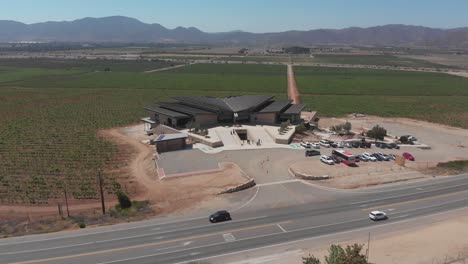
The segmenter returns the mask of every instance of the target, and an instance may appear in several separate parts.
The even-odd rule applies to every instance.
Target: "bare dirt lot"
[[[416,179],[426,177],[426,175],[406,167],[400,166],[391,161],[375,162],[359,162],[358,167],[350,167],[343,164],[328,165],[316,160],[293,163],[290,167],[294,172],[313,176],[322,176],[327,175],[331,178],[327,180],[315,181],[314,183],[324,186],[343,189],[351,189],[396,182]]]
[[[466,68],[468,69],[468,57],[467,55],[439,54],[434,54],[432,55],[408,55],[400,56],[400,57],[416,59],[429,61],[430,62],[441,64],[452,66],[456,66]]]

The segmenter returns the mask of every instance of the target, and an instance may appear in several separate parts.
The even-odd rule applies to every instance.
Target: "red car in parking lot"
[[[414,156],[407,152],[404,152],[402,155],[403,157],[411,161],[414,161],[415,160]]]

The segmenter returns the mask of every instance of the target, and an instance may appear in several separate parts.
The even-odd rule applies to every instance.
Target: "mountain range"
[[[238,31],[219,33],[207,33],[193,27],[186,28],[180,27],[173,29],[166,28],[159,24],[147,24],[133,18],[117,16],[98,18],[85,18],[72,21],[54,22],[48,22],[29,24],[6,20],[0,20],[0,42],[32,41],[85,42],[113,42],[134,43],[141,42],[174,43],[219,44],[280,45],[306,45],[329,44],[390,46],[428,46],[439,47],[468,48],[468,27],[449,29],[442,29],[417,26],[394,24],[364,28],[352,27],[341,29],[320,29],[305,31],[294,30],[274,33],[253,33]]]

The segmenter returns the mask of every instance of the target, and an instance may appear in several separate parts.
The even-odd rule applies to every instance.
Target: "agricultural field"
[[[311,108],[316,109],[324,116],[341,116],[355,112],[390,117],[408,117],[460,127],[468,128],[468,82],[468,78],[436,73],[413,72],[359,69],[304,67],[295,67],[295,74],[303,102],[308,103]]]
[[[428,61],[411,58],[405,58],[389,55],[314,55],[314,57],[302,62],[320,63],[344,64],[361,65],[393,66],[404,67],[427,67],[436,68],[440,67],[447,68],[451,68],[445,65],[434,63]],[[299,57],[296,62],[301,62]]]
[[[146,114],[142,107],[156,100],[164,100],[177,95],[199,95],[222,96],[245,94],[270,94],[283,99],[286,95],[286,66],[277,65],[197,64],[161,72],[147,73],[140,72],[147,66],[136,65],[131,62],[114,62],[122,66],[108,72],[94,71],[109,64],[94,64],[90,66],[79,61],[59,64],[55,61],[26,62],[15,60],[0,70],[0,80],[14,80],[0,85],[0,154],[0,204],[46,204],[62,199],[65,189],[72,200],[87,201],[97,199],[97,176],[100,171],[105,179],[106,194],[110,194],[120,187],[132,195],[139,188],[123,168],[131,150],[122,150],[97,134],[99,130],[136,123]],[[443,74],[374,70],[295,67],[296,76],[303,101],[324,116],[340,116],[354,112],[387,116],[410,117],[468,128],[468,79]]]
[[[53,78],[53,80],[46,78],[40,80],[16,82],[15,85],[27,87],[37,87],[46,88],[50,87],[61,88],[104,88],[111,89],[115,88],[126,89],[153,89],[169,94],[174,90],[202,91],[207,92],[224,91],[236,94],[242,92],[246,93],[263,92],[263,93],[274,92],[283,93],[285,89],[286,77],[285,70],[285,66],[242,65],[238,64],[223,65],[203,64],[196,64],[167,71],[151,73],[119,72],[94,72],[78,76],[69,76]]]
[[[102,71],[108,70],[112,72],[141,72],[155,69],[164,68],[176,65],[178,64],[176,63],[160,61],[140,60],[125,60],[87,59],[76,60],[64,59],[37,59],[4,59],[0,60],[1,67],[9,67],[30,68],[33,70],[43,72],[49,70],[62,70],[87,72]],[[46,75],[52,75],[53,72],[49,73],[45,72]],[[0,78],[2,75],[0,71]],[[19,71],[20,73],[24,71]]]
[[[264,92],[271,88],[283,91],[286,77],[282,68],[254,66],[244,68],[239,65],[198,65],[176,69],[167,73],[107,72],[88,73],[74,76],[59,76],[60,71],[48,76],[46,71],[35,79],[26,78],[22,81],[0,85],[0,143],[0,204],[48,204],[63,200],[65,189],[72,201],[90,201],[98,199],[97,186],[97,176],[100,171],[105,179],[106,196],[121,188],[131,195],[137,192],[138,187],[125,170],[121,169],[128,160],[129,150],[123,151],[98,135],[97,130],[136,123],[146,114],[143,107],[155,100],[165,100],[168,96],[183,95],[202,95],[225,96],[241,93],[238,87],[245,86],[242,93],[255,93],[261,83],[265,84]],[[29,68],[11,68],[8,74],[16,73],[28,77]],[[4,77],[0,71],[0,79]]]

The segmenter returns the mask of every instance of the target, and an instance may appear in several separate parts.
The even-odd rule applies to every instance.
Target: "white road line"
[[[277,227],[285,233],[288,232],[279,224],[277,224]]]
[[[260,189],[260,188],[255,186],[256,190],[256,191],[252,198],[246,202],[246,203],[239,207],[233,210],[231,210],[231,212],[235,212],[245,207],[251,203],[257,196]]]
[[[100,243],[116,241],[129,239],[149,236],[154,235],[158,235],[183,231],[201,228],[202,227],[206,227],[213,226],[213,224],[208,224],[210,225],[207,225],[192,227],[184,229],[175,230],[160,232],[158,232],[147,234],[132,236],[106,240],[89,242],[83,243],[60,246],[48,248],[44,248],[31,250],[12,252],[4,253],[0,253],[0,257],[2,255],[10,255],[24,253],[43,251],[47,251],[50,250],[67,248]],[[233,221],[231,222],[240,222],[258,219],[265,218],[269,216],[259,216],[261,217],[256,217],[244,219]],[[217,225],[222,224],[221,222]]]
[[[457,185],[457,186],[446,187],[442,188],[425,191],[412,193],[395,196],[387,197],[381,199],[377,199],[371,200],[363,201],[352,203],[350,203],[350,205],[354,205],[366,203],[372,203],[372,205],[376,205],[380,204],[385,203],[385,200],[402,197],[414,195],[427,193],[435,191],[447,189],[460,186],[461,185]],[[381,201],[383,202],[375,203],[373,202],[376,201]],[[466,185],[465,183],[464,185]]]
[[[255,185],[259,187],[268,186],[282,184],[288,183],[299,182],[301,181],[297,179],[292,179],[294,180],[289,180],[279,181],[267,183],[261,184],[260,184]]]
[[[235,236],[231,233],[227,233],[222,235],[225,241],[227,242],[231,242],[236,241],[236,240]]]
[[[123,237],[113,239],[97,241],[83,243],[68,245],[59,246],[55,247],[45,248],[31,250],[19,251],[14,252],[0,253],[0,257],[2,255],[9,255],[34,252],[44,251],[74,247],[86,245],[97,244],[115,241],[125,240],[128,239],[145,237],[155,235],[159,233],[150,233],[148,234]],[[161,239],[165,237],[159,236],[161,237],[152,238],[155,239]]]
[[[206,219],[206,217],[199,217],[195,218],[190,218],[182,220],[162,223],[158,223],[139,226],[123,228],[119,229],[106,230],[89,233],[81,234],[76,234],[67,236],[39,239],[27,241],[19,241],[3,243],[0,243],[0,246],[13,245],[31,243],[39,242],[56,240],[73,238],[106,233],[117,232],[121,231],[132,230],[141,228],[161,226],[173,224],[178,223],[187,222],[195,220]],[[233,212],[238,211],[251,203],[255,199],[259,192],[259,188],[256,188],[256,192],[252,198],[244,204],[237,208],[230,211]],[[17,238],[11,238],[14,240]],[[171,228],[170,226],[166,228]]]
[[[256,247],[244,250],[217,255],[198,259],[193,259],[189,261],[185,261],[174,264],[183,264],[210,259],[222,257],[257,250],[270,248],[285,245],[306,241],[315,240],[321,238],[350,233],[365,230],[380,228],[385,226],[389,226],[403,223],[418,220],[422,218],[426,218],[449,213],[468,209],[468,205],[467,207],[465,207],[433,214],[402,220],[379,225],[371,226],[344,231],[313,237],[305,238],[287,242],[279,243],[266,246]],[[199,247],[198,248],[208,247],[224,243],[215,244]],[[175,253],[179,251],[169,252],[170,253]],[[258,237],[248,238],[249,239],[253,239]],[[273,234],[267,235],[268,236],[275,235]],[[194,247],[190,249],[195,249]]]

